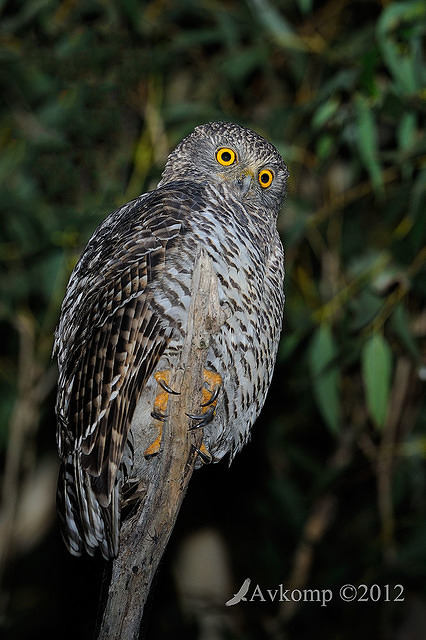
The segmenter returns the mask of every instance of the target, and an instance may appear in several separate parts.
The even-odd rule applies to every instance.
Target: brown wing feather
[[[121,310],[122,320],[121,327],[127,317],[133,326],[133,334],[124,351],[124,337],[118,340],[114,349],[108,350],[108,356],[113,364],[108,370],[108,377],[103,386],[104,391],[96,414],[97,426],[91,435],[82,441],[82,454],[81,463],[84,469],[94,476],[92,485],[102,506],[108,506],[117,471],[120,464],[132,416],[142,389],[154,369],[161,354],[167,345],[170,333],[163,328],[158,318],[154,317],[148,306],[136,298]],[[148,323],[152,328],[152,334],[148,340],[142,327],[149,317]],[[117,381],[111,392],[111,383],[113,379]],[[126,336],[127,330],[121,331]]]
[[[58,391],[56,409],[58,421],[57,438],[62,465],[58,483],[57,501],[65,542],[71,554],[80,555],[83,549],[92,555],[98,546],[105,558],[114,557],[118,551],[120,516],[121,482],[125,483],[132,466],[133,449],[129,431],[134,411],[143,388],[170,340],[173,330],[155,297],[159,282],[167,276],[165,265],[167,252],[173,249],[186,229],[184,221],[189,218],[200,191],[186,182],[169,184],[143,196],[112,213],[96,230],[71,275],[55,336],[55,347],[59,368]]]
[[[179,207],[172,210],[164,205],[161,193],[153,192],[111,214],[96,231],[72,274],[63,305],[55,343],[60,370],[57,405],[58,423],[58,444],[64,462],[70,459],[91,477],[91,486],[101,507],[108,507],[127,438],[132,416],[142,390],[168,343],[172,331],[150,304],[147,288],[154,278],[160,277],[164,266],[166,249],[181,232],[182,227],[179,217]]]

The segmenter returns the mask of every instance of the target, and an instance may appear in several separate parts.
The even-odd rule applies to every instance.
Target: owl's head
[[[254,131],[232,123],[224,122],[213,122],[196,127],[194,131],[180,142],[168,158],[159,186],[178,180],[189,180],[213,185],[249,206],[261,207],[277,214],[285,195],[288,170],[280,154],[274,146]]]

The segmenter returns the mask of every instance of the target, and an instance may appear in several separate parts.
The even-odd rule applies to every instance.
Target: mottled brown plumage
[[[230,123],[213,123],[198,127],[170,153],[159,186],[109,215],[97,228],[73,272],[68,285],[55,338],[59,369],[57,405],[59,451],[62,463],[58,489],[58,505],[67,546],[77,556],[83,549],[92,554],[98,545],[105,557],[116,556],[123,486],[144,476],[145,461],[140,451],[133,451],[133,435],[146,433],[147,447],[152,434],[151,412],[156,393],[155,371],[168,369],[173,363],[185,333],[195,255],[200,244],[211,258],[218,278],[220,303],[226,306],[228,318],[211,345],[205,367],[223,378],[213,420],[204,428],[204,444],[216,461],[228,454],[232,458],[245,442],[265,400],[273,370],[281,326],[283,306],[283,252],[276,228],[276,219],[285,194],[287,170],[277,150],[255,132]]]

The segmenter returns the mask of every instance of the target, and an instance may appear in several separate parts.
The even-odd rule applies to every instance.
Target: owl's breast
[[[185,226],[181,235],[166,252],[164,267],[147,289],[155,309],[180,333],[185,332],[188,313],[192,291],[192,279],[196,255],[201,246],[212,260],[214,270],[217,274],[220,303],[227,305],[231,316],[239,315],[241,319],[248,314],[252,316],[258,316],[261,309],[261,300],[268,275],[268,266],[273,245],[268,237],[252,237],[230,216],[219,219],[211,212],[207,211],[197,215]]]
[[[233,456],[245,442],[262,406],[271,380],[281,326],[283,304],[282,281],[282,249],[277,235],[268,239],[251,237],[247,230],[242,231],[232,219],[219,220],[208,214],[196,220],[196,228],[183,234],[167,254],[164,271],[152,287],[152,303],[165,322],[174,328],[173,334],[161,366],[172,364],[180,349],[187,329],[188,314],[192,290],[192,278],[195,259],[199,246],[203,247],[211,258],[218,280],[219,301],[225,307],[227,319],[217,334],[212,337],[206,367],[222,376],[223,386],[214,421],[205,431],[206,446],[217,459],[229,452]]]

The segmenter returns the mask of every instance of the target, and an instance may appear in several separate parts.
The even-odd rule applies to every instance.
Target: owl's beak
[[[250,171],[246,171],[237,179],[237,183],[241,191],[241,194],[244,198],[247,193],[252,183],[254,177],[252,172]]]

